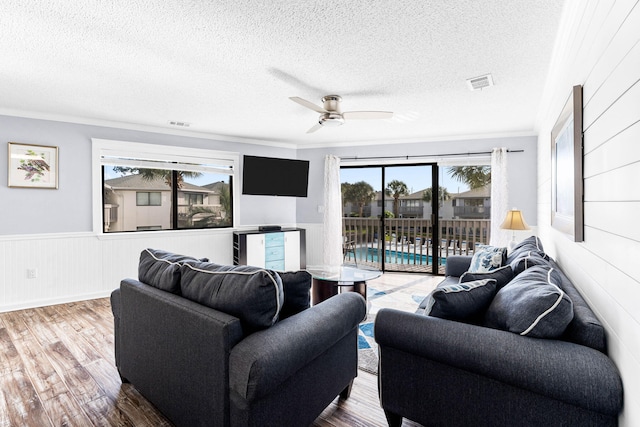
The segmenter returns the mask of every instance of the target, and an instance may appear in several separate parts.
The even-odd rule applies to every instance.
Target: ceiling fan
[[[342,125],[346,120],[361,119],[388,119],[393,117],[393,112],[379,111],[359,111],[341,112],[340,107],[341,97],[337,95],[327,95],[322,98],[323,108],[307,100],[297,97],[290,97],[291,100],[303,106],[320,113],[318,123],[309,129],[307,133],[315,132],[324,126],[333,127]]]

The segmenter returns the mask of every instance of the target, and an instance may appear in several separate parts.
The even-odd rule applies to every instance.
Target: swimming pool
[[[416,253],[417,254],[390,250],[386,249],[385,252],[385,263],[405,264],[428,265],[432,265],[433,259],[431,255]],[[360,248],[356,248],[355,252],[358,260],[361,260],[373,262],[379,262],[378,257],[378,248],[366,248],[362,247]],[[446,258],[440,258],[440,265],[446,265]]]

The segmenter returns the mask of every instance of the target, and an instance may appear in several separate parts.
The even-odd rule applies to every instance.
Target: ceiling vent
[[[482,89],[486,87],[492,86],[494,85],[493,80],[491,74],[480,76],[472,78],[466,80],[469,88],[473,91]]]
[[[182,128],[190,127],[191,124],[187,122],[177,121],[169,121],[168,123],[172,126],[179,127],[184,127]]]

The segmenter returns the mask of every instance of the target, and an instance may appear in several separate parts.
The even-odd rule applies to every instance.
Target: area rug
[[[377,344],[375,341],[373,332],[374,326],[374,316],[369,316],[359,325],[358,344],[358,369],[377,375],[378,371],[378,351]]]
[[[374,333],[375,314],[369,313],[363,322],[360,323],[358,333],[358,368],[366,372],[376,375],[378,374],[378,346],[375,340]],[[424,299],[425,295],[412,295],[412,299],[416,303],[416,307]],[[379,292],[373,295],[383,294]]]

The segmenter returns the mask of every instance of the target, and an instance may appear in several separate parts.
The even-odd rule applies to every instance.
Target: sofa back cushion
[[[590,347],[599,351],[605,354],[607,353],[606,344],[606,336],[603,326],[582,296],[568,278],[558,267],[554,260],[550,260],[550,264],[556,269],[558,274],[561,278],[561,286],[571,299],[573,303],[574,316],[561,338],[566,341]]]
[[[231,266],[200,262],[189,262],[181,266],[180,288],[183,297],[209,307],[232,315],[240,319],[246,334],[272,326],[277,320],[284,301],[283,285],[280,276],[273,271],[251,266]]]
[[[486,314],[486,326],[509,331],[525,336],[540,338],[560,338],[574,317],[572,301],[564,291],[560,288],[561,278],[555,269],[541,266],[534,266],[521,273],[497,293]]]
[[[141,252],[140,257],[138,271],[138,280],[144,283],[159,289],[176,294],[180,295],[180,266],[186,261],[206,261],[206,259],[200,260],[190,256],[180,255],[162,250],[147,248]]]
[[[510,264],[516,259],[528,253],[532,252],[536,253],[542,257],[548,259],[548,257],[545,253],[541,240],[536,236],[530,236],[517,244],[516,246],[509,251],[507,256],[506,263]]]
[[[310,292],[312,281],[312,275],[306,271],[296,271],[294,272],[279,272],[278,274],[282,280],[284,295],[284,302],[278,319],[282,320],[293,315],[297,314],[310,307]]]

